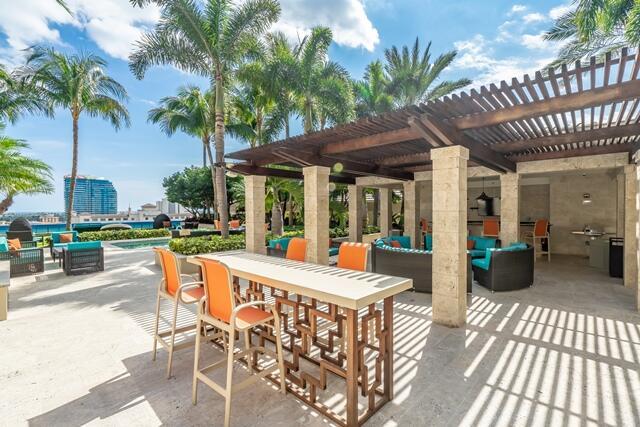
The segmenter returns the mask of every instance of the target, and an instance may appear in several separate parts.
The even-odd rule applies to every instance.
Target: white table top
[[[198,255],[197,258],[211,259],[220,261],[227,265],[233,275],[301,295],[317,299],[323,302],[335,304],[345,308],[359,309],[412,288],[413,284],[412,279],[383,275],[374,273],[349,270],[309,263],[298,262],[270,256],[249,253],[241,251]],[[193,263],[195,257],[190,257]]]

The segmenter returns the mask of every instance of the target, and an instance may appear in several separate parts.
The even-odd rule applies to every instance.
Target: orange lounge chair
[[[198,302],[204,295],[203,282],[197,280],[192,276],[180,273],[178,260],[175,254],[167,249],[157,247],[152,249],[159,255],[163,276],[158,286],[153,349],[153,360],[156,360],[157,347],[158,341],[169,353],[167,371],[167,378],[170,378],[172,369],[172,360],[174,351],[193,345],[193,341],[188,341],[175,346],[175,335],[195,328],[195,325],[184,326],[176,329],[178,308],[179,304],[188,305]],[[161,303],[162,299],[170,300],[173,304],[173,311],[170,330],[159,332],[159,324]],[[182,282],[182,277],[187,277],[192,280],[189,282]],[[164,340],[169,336],[169,343]]]
[[[200,380],[225,398],[225,413],[224,426],[229,427],[230,421],[232,392],[248,386],[253,382],[277,371],[280,375],[280,391],[286,394],[285,370],[282,349],[280,320],[274,307],[263,301],[253,301],[236,306],[232,283],[231,273],[226,265],[218,261],[196,258],[200,264],[203,272],[205,296],[198,305],[197,326],[198,334],[196,339],[192,396],[193,404],[197,404],[197,385]],[[207,340],[223,338],[223,342],[228,342],[226,348],[227,358],[203,368],[199,367],[200,346],[203,338]],[[262,346],[253,346],[251,342],[251,329],[259,325],[273,329],[276,340],[276,353]],[[248,365],[253,375],[238,384],[232,384],[233,366],[235,360],[247,357]],[[212,370],[226,366],[226,386],[217,383],[206,374],[212,371]],[[256,353],[267,354],[273,357],[277,362],[257,370]],[[245,349],[235,353],[235,340],[236,332],[244,335]],[[213,331],[207,331],[206,324],[214,327]]]

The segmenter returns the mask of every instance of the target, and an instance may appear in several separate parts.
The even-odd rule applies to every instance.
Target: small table
[[[57,258],[59,266],[62,267],[62,264],[64,255],[64,251],[66,248],[65,246],[61,246],[55,247],[54,245],[51,250],[53,261],[57,260],[55,259]]]
[[[226,264],[234,277],[249,280],[250,286],[246,293],[246,300],[266,300],[266,287],[270,288],[270,296],[275,302],[275,309],[283,320],[283,338],[289,337],[282,346],[293,354],[290,360],[285,361],[287,368],[287,388],[290,393],[340,426],[359,426],[393,397],[393,296],[401,292],[412,288],[413,280],[367,272],[355,271],[244,252],[227,252],[198,256],[198,258],[216,260]],[[330,392],[324,393],[329,375],[344,379],[346,388],[345,416],[333,410],[335,394]],[[304,371],[303,360],[318,365],[320,370]],[[373,323],[377,344],[368,340],[369,323]],[[267,332],[260,332],[262,339],[274,340]],[[383,310],[378,310],[374,304],[383,300]],[[374,352],[376,357],[365,357],[365,351]],[[345,351],[341,347],[341,340],[346,341]],[[297,294],[295,299],[289,297],[289,293]],[[236,294],[240,292],[239,286],[235,285]],[[302,296],[311,300],[304,302]]]

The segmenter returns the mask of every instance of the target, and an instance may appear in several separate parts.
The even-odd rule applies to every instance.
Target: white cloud
[[[363,0],[326,0],[321,2],[310,0],[280,0],[282,12],[279,22],[274,26],[274,30],[283,31],[291,40],[297,40],[310,32],[310,28],[318,25],[327,26],[332,30],[335,42],[340,45],[353,48],[363,48],[372,52],[380,40],[378,32],[367,16]]]
[[[54,1],[46,0],[5,1],[0,11],[0,29],[6,36],[6,46],[0,49],[0,59],[14,63],[22,50],[40,42],[57,45],[64,44],[55,25],[72,25],[87,32],[88,36],[105,52],[115,58],[126,59],[143,30],[154,24],[159,18],[159,10],[152,6],[142,9],[132,7],[128,0],[67,0],[67,4],[73,12],[73,16],[68,13]]]
[[[535,12],[537,13],[530,13],[523,16],[522,18],[525,24],[527,24],[546,21],[547,17],[545,15]]]
[[[527,6],[520,4],[517,4],[513,5],[508,14],[509,16],[525,12],[528,8]]]
[[[540,33],[538,34],[524,34],[521,39],[522,45],[529,49],[549,49],[549,42],[544,39],[544,33]]]
[[[566,5],[562,5],[552,8],[549,13],[549,17],[554,20],[558,19],[559,18],[565,14],[573,9],[573,6],[570,4],[564,4]]]
[[[533,58],[529,56],[518,56],[498,57],[493,47],[495,41],[488,40],[483,36],[478,34],[471,39],[455,42],[454,46],[458,52],[458,56],[452,65],[453,69],[464,69],[469,71],[468,77],[472,78],[475,87],[491,83],[498,83],[503,80],[509,82],[514,77],[520,78],[525,74],[534,72],[542,68],[552,60],[554,56],[550,52],[542,51],[539,57]]]

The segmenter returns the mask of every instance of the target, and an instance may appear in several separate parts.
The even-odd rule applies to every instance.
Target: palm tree
[[[71,114],[73,138],[71,175],[68,200],[66,208],[66,228],[71,230],[71,217],[78,166],[78,149],[79,119],[83,113],[93,117],[99,117],[109,121],[117,131],[124,125],[128,127],[130,123],[129,114],[123,102],[127,100],[126,88],[105,73],[106,62],[101,58],[92,54],[68,55],[57,52],[52,49],[35,48],[28,59],[26,79],[38,87],[40,95],[53,107],[57,107],[68,110]]]
[[[171,136],[179,130],[189,135],[199,138],[203,145],[203,149],[209,160],[213,188],[215,188],[216,178],[216,172],[210,144],[211,138],[215,128],[215,110],[213,93],[209,91],[203,92],[200,88],[193,86],[184,86],[179,88],[175,96],[165,97],[160,100],[160,106],[149,111],[148,120],[153,123],[160,124],[161,129],[166,135]]]
[[[23,141],[10,138],[0,134],[0,215],[7,211],[12,204],[14,197],[18,194],[33,194],[44,193],[48,194],[53,192],[53,186],[51,182],[51,170],[49,166],[43,162],[29,157],[23,154],[22,151],[29,148],[27,144]],[[0,126],[1,131],[4,126]]]
[[[237,89],[232,96],[229,108],[228,121],[226,128],[229,134],[244,140],[249,144],[251,148],[269,143],[274,141],[282,130],[283,121],[279,114],[275,100],[260,90],[259,86],[246,86]]]
[[[420,50],[419,40],[417,37],[411,51],[406,45],[399,49],[395,46],[385,50],[385,71],[389,80],[388,91],[394,98],[398,107],[404,107],[436,99],[468,85],[472,82],[465,78],[453,81],[443,81],[433,86],[440,75],[453,61],[457,55],[457,51],[453,50],[441,55],[431,64],[431,41],[421,55]]]
[[[294,50],[296,61],[294,70],[295,74],[292,82],[297,104],[297,108],[303,119],[304,132],[308,133],[317,129],[321,129],[330,124],[345,123],[353,118],[353,95],[351,89],[348,72],[340,65],[328,59],[328,49],[332,41],[332,33],[330,29],[325,27],[314,27],[310,35],[305,37]]]
[[[379,59],[367,65],[363,81],[355,81],[353,84],[356,102],[356,116],[361,117],[373,116],[393,110],[394,99],[388,92],[389,81],[384,73],[382,62]]]
[[[633,0],[604,0],[600,1],[584,0],[578,0],[576,6],[556,20],[553,26],[545,35],[545,39],[551,41],[561,41],[566,43],[559,51],[557,60],[553,62],[552,66],[573,62],[593,56],[599,56],[609,52],[614,52],[625,46],[638,46],[640,42],[640,3]]]
[[[35,113],[40,112],[49,115],[51,112],[45,100],[38,94],[38,88],[33,85],[27,80],[20,78],[21,70],[9,72],[0,63],[0,123],[11,122],[15,122],[23,113]]]
[[[142,79],[149,68],[154,65],[170,64],[184,71],[194,73],[209,78],[211,82],[211,89],[215,94],[215,144],[216,196],[223,237],[228,237],[228,226],[227,195],[225,181],[224,152],[225,120],[225,92],[234,79],[237,69],[259,50],[258,40],[279,17],[280,9],[277,0],[248,0],[238,5],[231,0],[206,0],[202,8],[193,0],[132,0],[132,4],[141,5],[153,2],[161,6],[162,10],[161,18],[153,31],[145,34],[137,44],[137,48],[130,58],[130,68],[137,78]]]

